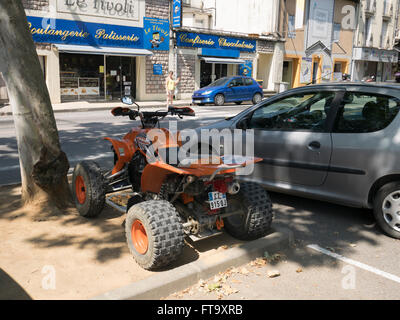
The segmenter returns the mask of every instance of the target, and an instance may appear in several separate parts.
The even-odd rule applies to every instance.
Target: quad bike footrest
[[[195,242],[206,239],[212,237],[222,234],[222,232],[218,230],[205,230],[196,234],[190,234],[188,235],[190,239],[194,242]]]
[[[126,213],[127,209],[127,203],[129,199],[133,194],[134,193],[119,193],[115,194],[107,195],[105,201],[108,205],[122,213]]]

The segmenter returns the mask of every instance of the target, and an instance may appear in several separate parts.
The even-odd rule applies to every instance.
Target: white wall
[[[278,12],[279,7],[278,0],[208,0],[204,0],[204,7],[206,9],[216,7],[215,25],[213,29],[228,31],[246,33],[254,33],[259,34],[273,32],[277,30]]]

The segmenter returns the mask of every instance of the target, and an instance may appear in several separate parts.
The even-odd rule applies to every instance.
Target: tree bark
[[[22,199],[24,204],[33,203],[45,203],[55,205],[60,208],[70,204],[71,198],[67,178],[69,164],[66,154],[61,150],[58,132],[49,95],[34,43],[28,27],[26,15],[21,1],[9,0],[0,0],[0,70],[3,74],[9,94],[10,103],[12,107],[18,145],[22,186]]]

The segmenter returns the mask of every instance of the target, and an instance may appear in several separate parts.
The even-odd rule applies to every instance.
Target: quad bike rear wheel
[[[235,210],[240,210],[244,213],[236,215],[229,216],[224,219],[224,223],[226,231],[235,238],[242,240],[253,240],[265,236],[270,230],[273,217],[272,207],[272,203],[266,191],[260,186],[258,184],[245,182],[240,184],[241,188],[239,193],[231,198],[228,202],[232,203]]]
[[[129,249],[137,263],[143,268],[149,270],[154,270],[166,266],[177,259],[181,255],[184,243],[184,234],[182,225],[178,214],[174,207],[168,202],[163,200],[151,200],[138,203],[132,206],[129,210],[127,214],[125,226],[126,237]]]
[[[105,203],[104,180],[99,166],[96,162],[90,161],[83,161],[78,163],[73,172],[72,187],[72,192],[76,207],[80,215],[89,218],[98,216],[104,208]]]

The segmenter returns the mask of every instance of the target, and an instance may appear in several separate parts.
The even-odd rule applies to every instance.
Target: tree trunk
[[[57,128],[49,95],[33,40],[28,27],[26,15],[21,1],[7,0],[0,0],[0,70],[3,74],[9,94],[10,103],[12,107],[18,145],[22,185],[22,199],[24,204],[33,203],[46,203],[61,208],[69,204],[71,198],[67,178],[69,164],[66,154],[61,150]]]

